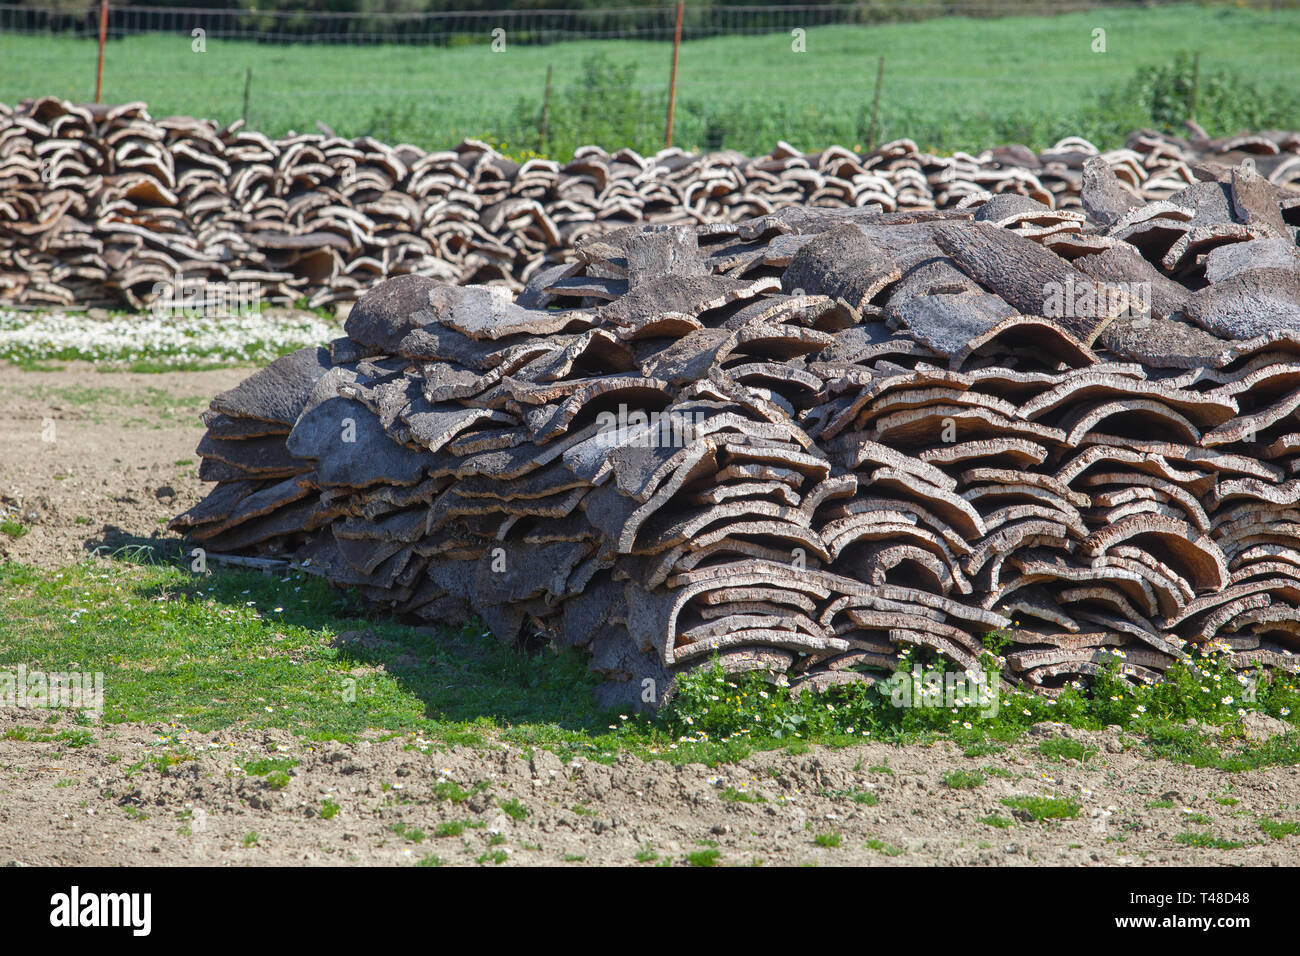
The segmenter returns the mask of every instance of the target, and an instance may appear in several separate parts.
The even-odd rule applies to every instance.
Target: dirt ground
[[[129,539],[165,535],[164,522],[197,502],[204,492],[194,451],[203,431],[198,416],[213,395],[237,384],[250,374],[249,369],[143,374],[98,372],[88,363],[69,363],[62,372],[22,371],[0,363],[0,512],[16,517],[29,531],[17,540],[0,534],[0,558],[50,568],[77,562],[101,544],[111,550]]]
[[[1297,837],[1271,840],[1259,831],[1258,817],[1298,815],[1300,778],[1293,770],[1229,775],[1152,760],[1119,732],[1086,733],[1052,725],[1039,726],[1042,735],[1068,735],[1099,750],[1088,762],[1045,762],[1030,740],[1001,754],[968,758],[950,744],[904,748],[875,744],[796,755],[771,751],[719,768],[651,762],[624,755],[615,766],[562,761],[547,751],[452,749],[424,752],[416,737],[309,745],[281,731],[188,733],[182,727],[116,725],[85,747],[1,739],[20,720],[0,715],[0,865],[145,864],[258,865],[410,864],[431,855],[445,864],[684,864],[715,856],[716,865],[1294,865]],[[1001,800],[1022,795],[1067,796],[1083,805],[1076,819],[1048,822],[1017,820]],[[242,768],[258,759],[297,760],[280,788]],[[1174,841],[1189,831],[1243,844],[1237,849],[1195,848]],[[973,789],[952,789],[942,778],[957,768],[982,771],[985,783]],[[161,772],[149,755],[180,751],[195,755]],[[997,816],[1008,826],[999,828],[980,821]],[[328,801],[338,808],[328,820],[321,817]]]
[[[1258,818],[1300,819],[1300,773],[1290,768],[1230,775],[1151,759],[1139,743],[1115,731],[1093,734],[1043,725],[1040,735],[1073,735],[1098,751],[1089,761],[1048,762],[1031,738],[1003,753],[967,758],[947,743],[898,749],[881,743],[795,755],[770,751],[718,769],[623,757],[616,765],[562,763],[553,753],[456,747],[440,752],[414,737],[313,745],[279,732],[237,730],[198,735],[178,726],[121,724],[90,730],[91,743],[76,747],[15,730],[39,725],[30,712],[0,710],[0,864],[408,864],[429,857],[453,864],[681,864],[688,858],[721,864],[1079,865],[1296,864],[1298,837],[1272,840],[1259,831]],[[107,374],[74,365],[61,372],[25,372],[0,366],[0,507],[30,529],[16,540],[0,534],[0,558],[53,568],[75,562],[94,549],[167,535],[161,525],[201,497],[194,448],[202,433],[196,416],[213,394],[245,378],[247,369],[153,375]],[[1069,797],[1082,805],[1077,819],[1047,822],[1016,818],[1001,800],[1024,795]],[[297,761],[279,781],[242,770],[254,758]],[[1174,838],[1189,831],[1243,844],[1231,850],[1182,845]],[[981,771],[982,785],[956,790],[943,780],[954,768]],[[165,753],[191,755],[163,771],[150,757]]]

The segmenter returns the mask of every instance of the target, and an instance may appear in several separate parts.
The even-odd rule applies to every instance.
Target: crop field
[[[718,37],[683,44],[674,139],[683,148],[721,147],[762,154],[782,139],[806,151],[832,144],[866,144],[878,56],[886,57],[877,142],[904,136],[933,151],[977,150],[1012,140],[1041,148],[1066,135],[1087,135],[1105,146],[1119,145],[1125,131],[1153,122],[1124,90],[1139,70],[1199,52],[1204,86],[1198,118],[1212,134],[1244,128],[1295,127],[1300,76],[1300,12],[1192,6],[1103,10],[1052,17],[954,18],[863,28],[840,26],[809,29],[804,53],[795,53],[789,34]],[[104,101],[146,100],[153,115],[184,114],[230,121],[240,118],[249,69],[248,124],[270,135],[313,130],[319,121],[345,136],[367,135],[434,148],[452,146],[466,136],[493,139],[514,154],[536,149],[546,67],[555,69],[547,154],[562,156],[584,142],[652,151],[662,146],[671,47],[661,43],[607,40],[540,46],[510,46],[495,54],[487,44],[457,47],[267,45],[210,38],[203,53],[193,52],[191,36],[152,34],[114,41],[106,53]],[[95,44],[73,38],[0,35],[0,102],[49,94],[85,101],[93,92]],[[1264,94],[1215,98],[1215,76]],[[1105,52],[1093,52],[1095,30],[1105,30]]]

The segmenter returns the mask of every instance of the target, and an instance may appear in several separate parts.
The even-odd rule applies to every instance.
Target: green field
[[[804,53],[792,52],[790,35],[724,37],[688,42],[682,48],[675,143],[688,148],[713,146],[765,153],[781,138],[803,149],[866,145],[877,56],[887,57],[878,141],[907,135],[934,151],[974,150],[1009,140],[1040,147],[1077,132],[1115,146],[1119,130],[1152,123],[1151,110],[1117,95],[1141,67],[1167,64],[1180,53],[1200,52],[1202,88],[1197,118],[1214,134],[1249,125],[1300,127],[1300,12],[1190,6],[1103,10],[1045,18],[944,19],[870,27],[841,26],[809,29]],[[313,130],[319,120],[346,136],[369,134],[431,148],[450,146],[467,136],[490,138],[516,154],[538,145],[537,123],[547,65],[554,66],[551,136],[546,153],[562,157],[579,142],[653,150],[662,145],[670,47],[664,43],[592,41],[491,51],[487,45],[455,47],[270,45],[209,39],[204,53],[194,53],[189,34],[151,35],[113,42],[105,58],[105,101],[145,100],[155,116],[179,113],[230,121],[241,116],[247,68],[253,69],[247,122],[271,134]],[[93,95],[95,45],[90,40],[0,35],[0,102],[49,93],[84,101]],[[599,70],[597,90],[585,90],[584,65],[594,54],[627,68]],[[1106,53],[1093,53],[1094,29],[1105,29]]]

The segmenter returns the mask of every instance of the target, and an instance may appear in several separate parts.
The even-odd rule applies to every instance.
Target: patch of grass
[[[476,858],[476,863],[483,865],[489,863],[496,865],[502,864],[508,860],[509,855],[505,850],[499,849],[486,851]]]
[[[1171,725],[1161,725],[1152,728],[1150,734],[1153,755],[1175,762],[1201,768],[1210,768],[1231,773],[1236,773],[1276,766],[1300,766],[1300,733],[1293,731],[1262,741],[1248,741],[1233,749],[1222,748],[1197,729]]]
[[[896,857],[904,853],[903,849],[894,845],[888,844],[877,838],[870,838],[864,843],[864,847],[890,857]]]
[[[1213,800],[1221,805],[1231,807],[1236,806],[1241,802],[1239,799],[1229,796],[1216,796]]]
[[[1040,822],[1051,820],[1073,819],[1077,818],[1081,809],[1081,804],[1068,798],[1033,796],[1004,797],[1000,802],[1013,811],[1015,816]]]
[[[1086,745],[1076,740],[1065,738],[1050,738],[1039,743],[1036,749],[1039,754],[1052,761],[1060,761],[1075,760],[1081,762],[1086,762],[1098,753],[1098,748]]]
[[[1169,77],[1156,69],[1187,49],[1204,50],[1197,116],[1214,136],[1244,128],[1292,128],[1291,97],[1272,88],[1295,80],[1296,11],[1183,4],[1148,8],[1122,6],[1050,16],[950,17],[907,22],[812,27],[806,31],[809,56],[791,55],[789,31],[688,38],[682,49],[674,139],[687,151],[713,145],[761,154],[782,138],[804,149],[864,145],[871,114],[861,98],[842,95],[845,78],[867,87],[873,78],[863,58],[889,51],[876,142],[911,136],[925,149],[975,151],[1000,142],[1023,142],[1038,150],[1071,132],[1104,137],[1099,148],[1119,146],[1113,127],[1156,126],[1182,100],[1184,68]],[[515,156],[536,146],[546,65],[555,65],[547,154],[563,161],[583,142],[650,153],[663,144],[664,44],[640,39],[583,40],[541,45],[511,44],[508,57],[490,56],[481,42],[437,49],[434,57],[424,45],[336,45],[326,59],[314,44],[282,44],[268,58],[264,43],[222,39],[220,58],[197,57],[167,34],[116,37],[112,82],[119,100],[144,99],[155,116],[203,113],[224,124],[241,117],[245,68],[256,72],[248,126],[275,136],[325,123],[345,137],[368,135],[444,150],[468,136],[496,138]],[[78,67],[94,57],[94,40],[68,36],[0,35],[0,59],[13,65],[0,79],[0,102],[77,89],[85,80]],[[1094,55],[1088,39],[1100,23],[1116,45],[1108,56]],[[1212,80],[1221,69],[1258,88],[1253,94]],[[618,65],[587,77],[594,55]],[[339,95],[334,70],[347,77],[353,95]],[[1144,38],[1117,53],[1122,37]],[[1033,85],[1013,82],[1034,75]],[[501,89],[530,92],[501,96]]]
[[[17,539],[22,537],[28,533],[28,529],[20,522],[13,519],[5,519],[0,522],[0,532],[13,539]]]
[[[1189,831],[1184,831],[1174,836],[1174,841],[1182,845],[1203,848],[1227,850],[1236,849],[1244,846],[1241,842],[1215,837],[1208,833]]]
[[[517,822],[521,822],[528,816],[529,812],[527,808],[522,802],[517,799],[511,799],[500,804],[501,808],[506,815]]]
[[[1203,814],[1198,813],[1184,814],[1184,820],[1189,823],[1196,825],[1202,825],[1209,826],[1212,822],[1211,818]]]
[[[245,773],[252,776],[268,776],[275,773],[285,773],[299,764],[299,760],[292,758],[262,758],[244,762],[241,766]]]
[[[824,848],[835,848],[840,846],[842,841],[842,837],[839,833],[833,832],[824,832],[816,835],[813,841],[815,845]]]
[[[983,772],[989,776],[997,777],[1003,779],[1013,779],[1015,775],[1010,771],[1004,768],[991,765],[982,767]]]
[[[1171,799],[1163,798],[1150,801],[1145,804],[1147,809],[1173,809],[1175,805]]]
[[[985,780],[983,772],[961,769],[948,772],[943,778],[946,786],[953,789],[975,789],[984,784]]]
[[[465,832],[466,824],[462,821],[454,820],[441,823],[434,829],[434,836],[440,838],[459,836]]]
[[[637,862],[642,863],[652,862],[659,859],[659,855],[648,842],[639,849],[634,858]]]
[[[1015,825],[1013,819],[996,814],[992,814],[987,816],[978,818],[978,822],[997,829],[1008,829]]]
[[[243,847],[250,848],[258,845],[259,841],[259,834],[255,831],[251,831],[242,838]]]
[[[1260,829],[1267,835],[1275,840],[1280,840],[1287,836],[1300,836],[1300,822],[1292,821],[1281,821],[1265,819],[1260,819],[1259,824]]]
[[[581,854],[575,854],[567,853],[562,856],[562,861],[567,862],[582,862],[586,860],[586,856]]]
[[[435,800],[442,801],[449,801],[454,805],[458,805],[468,800],[471,794],[454,781],[442,780],[434,784],[431,788],[431,792]]]
[[[424,854],[414,865],[420,867],[441,867],[446,863],[435,854]]]
[[[729,802],[740,803],[757,804],[767,802],[761,795],[744,790],[740,790],[729,786],[723,790],[720,796],[722,800]]]
[[[0,564],[0,591],[7,599],[0,625],[0,662],[40,660],[50,669],[75,661],[81,670],[110,672],[102,723],[162,722],[205,734],[229,726],[281,728],[309,739],[355,740],[370,730],[412,736],[411,748],[427,752],[453,745],[546,748],[561,758],[611,763],[624,753],[681,763],[737,761],[755,750],[869,739],[894,743],[948,739],[968,752],[992,752],[1017,739],[1032,722],[1050,719],[1085,727],[1118,721],[1109,699],[1123,689],[1103,672],[1092,694],[1069,687],[1053,700],[1009,691],[996,717],[970,713],[972,728],[955,727],[943,708],[896,708],[876,687],[848,686],[793,698],[756,675],[729,675],[718,666],[701,668],[681,677],[678,697],[654,720],[636,716],[625,720],[600,709],[589,692],[595,685],[582,654],[503,646],[475,625],[453,630],[414,628],[384,618],[354,592],[333,590],[316,577],[295,572],[275,575],[215,567],[202,576],[191,573],[181,545],[139,540],[119,549],[116,556],[49,572],[10,563]],[[1166,722],[1186,713],[1188,689],[1174,667],[1171,687],[1150,690],[1142,730],[1173,759],[1219,761],[1221,756]],[[1222,758],[1243,767],[1300,762],[1299,734],[1268,743],[1244,745]],[[1258,691],[1263,709],[1300,711],[1292,677],[1281,675]],[[460,805],[474,792],[449,779],[434,784],[434,798]],[[291,765],[250,759],[248,773],[291,772]],[[886,762],[868,772],[892,773]],[[1206,659],[1198,667],[1227,667]]]
[[[324,820],[331,820],[339,813],[341,808],[339,804],[333,800],[328,798],[322,801],[320,811],[320,817]]]
[[[426,834],[421,830],[417,828],[408,826],[399,822],[394,824],[390,825],[390,829],[398,836],[403,838],[410,842],[418,844],[424,841]]]
[[[691,867],[711,867],[716,865],[720,857],[720,851],[713,847],[709,847],[702,850],[696,851],[685,855],[684,859]]]

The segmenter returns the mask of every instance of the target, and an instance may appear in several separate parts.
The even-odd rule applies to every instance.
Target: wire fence
[[[338,43],[454,46],[493,42],[495,31],[505,31],[511,43],[542,44],[579,40],[622,39],[668,42],[675,36],[675,3],[658,6],[603,9],[553,10],[542,9],[356,13],[109,5],[107,27],[109,39],[148,33],[189,33],[198,28],[211,38],[248,40],[263,43]],[[1086,11],[1185,5],[1189,0],[858,0],[846,3],[775,5],[686,5],[682,26],[682,39],[779,33],[835,25],[870,25],[918,21],[949,16],[976,18],[1056,15]],[[0,33],[98,38],[100,26],[99,4],[88,0],[81,9],[23,4],[0,4]],[[1300,0],[1231,0],[1220,5],[1271,10],[1298,8]]]
[[[761,154],[783,139],[805,150],[907,137],[936,152],[969,151],[1012,140],[1041,148],[1068,134],[1122,138],[1121,126],[1151,125],[1151,118],[1101,102],[1104,93],[1122,90],[1139,69],[1156,69],[1198,52],[1207,124],[1300,127],[1293,105],[1300,83],[1300,0],[1220,4],[1153,0],[1109,2],[1024,0],[867,0],[851,3],[792,6],[717,6],[686,4],[673,142],[688,149],[727,148]],[[563,160],[582,142],[652,151],[664,145],[675,5],[608,9],[356,14],[110,6],[103,83],[104,102],[146,101],[154,115],[182,114],[229,122],[240,119],[273,136],[325,127],[337,133],[445,149],[468,136],[491,140],[519,158],[534,150]],[[0,103],[49,94],[84,103],[94,95],[99,4],[88,2],[74,10],[0,3]],[[878,103],[874,89],[882,56],[885,70]],[[1232,81],[1213,97],[1220,75]]]

